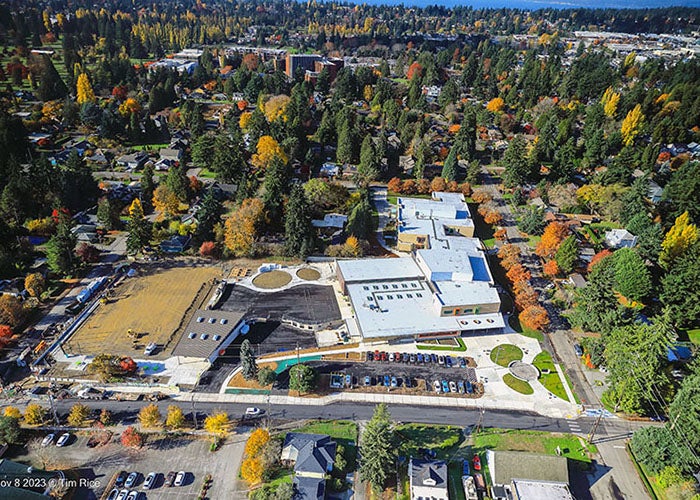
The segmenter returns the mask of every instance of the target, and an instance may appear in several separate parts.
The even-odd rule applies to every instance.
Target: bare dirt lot
[[[87,354],[94,354],[103,352],[118,355],[128,354],[134,355],[142,351],[144,346],[151,342],[164,346],[168,343],[194,298],[203,285],[221,274],[220,268],[205,266],[194,267],[178,261],[171,267],[141,268],[136,276],[125,278],[123,282],[113,290],[108,303],[99,306],[86,322],[73,336],[68,343],[67,350]],[[130,329],[139,335],[136,345],[126,334]],[[170,345],[159,352],[168,351],[174,346]]]

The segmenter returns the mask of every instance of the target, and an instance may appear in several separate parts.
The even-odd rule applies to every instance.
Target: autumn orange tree
[[[46,288],[46,284],[45,279],[41,273],[31,273],[26,276],[24,283],[25,288],[28,292],[30,296],[37,298],[44,292]]]
[[[20,324],[24,319],[26,315],[25,310],[20,299],[19,298],[8,294],[0,295],[0,324],[5,324],[12,328],[13,328]]]
[[[595,265],[608,256],[612,255],[612,251],[605,249],[596,253],[592,258],[587,267],[587,271],[590,273]]]
[[[140,448],[143,444],[143,436],[132,427],[128,426],[122,433],[120,440],[121,444],[126,447]]]
[[[399,177],[394,177],[388,182],[387,187],[388,191],[390,192],[399,193],[401,189],[402,185],[402,181]]]
[[[179,211],[180,202],[176,194],[165,184],[159,184],[154,193],[152,202],[155,211],[158,212],[158,220],[171,217]]]
[[[263,171],[270,165],[274,158],[279,158],[285,165],[288,161],[288,157],[278,142],[272,137],[268,135],[260,137],[256,146],[256,153],[253,155],[252,160],[253,165],[260,170]]]
[[[266,118],[269,123],[279,120],[286,121],[287,119],[286,111],[290,101],[290,97],[286,95],[278,95],[272,97],[265,102],[264,107],[264,113]]]
[[[118,111],[123,117],[128,117],[135,113],[139,113],[142,109],[140,103],[134,98],[128,98],[119,106]]]
[[[243,201],[238,209],[234,211],[225,223],[224,242],[227,249],[235,256],[244,256],[252,254],[259,229],[265,220],[264,213],[264,202],[259,198],[248,198]]]
[[[563,240],[568,236],[569,230],[566,225],[558,221],[554,221],[547,225],[542,236],[540,241],[536,247],[535,252],[538,256],[546,258],[552,258],[556,253]]]
[[[472,199],[477,203],[485,203],[491,201],[492,199],[491,195],[485,190],[483,189],[475,189],[472,194]]]
[[[259,427],[252,432],[246,443],[244,452],[247,457],[257,457],[261,451],[270,440],[270,434],[267,429]]]
[[[408,80],[412,80],[414,76],[416,76],[421,77],[423,73],[423,67],[420,63],[416,61],[411,64],[408,69],[406,76]]]
[[[241,476],[245,481],[251,485],[259,484],[263,478],[263,471],[264,471],[262,459],[258,457],[249,457],[244,460],[241,465]]]
[[[668,269],[675,260],[689,249],[699,238],[699,231],[695,224],[690,223],[689,213],[687,211],[676,218],[674,225],[670,228],[661,244],[662,248],[659,259],[660,263],[664,268]]]
[[[520,263],[520,257],[521,253],[520,249],[517,245],[511,244],[506,244],[501,246],[498,252],[498,256],[501,261],[502,266],[506,271],[511,269],[515,265]]]
[[[513,288],[513,292],[515,296],[515,303],[518,310],[523,310],[530,306],[536,305],[538,302],[538,294],[530,284],[526,281],[521,281],[514,284]]]
[[[522,264],[518,263],[513,266],[507,271],[506,275],[510,282],[514,284],[521,282],[527,282],[531,278],[531,274]]]
[[[494,238],[499,241],[505,241],[507,238],[507,232],[505,228],[500,228],[494,232]]]
[[[560,271],[559,267],[556,261],[557,260],[552,259],[545,263],[543,267],[543,271],[545,275],[552,277],[554,277],[558,275]]]
[[[434,191],[443,192],[446,190],[447,184],[444,178],[440,177],[435,177],[431,182],[431,190]]]
[[[504,100],[500,97],[496,97],[489,101],[486,106],[487,110],[493,113],[499,113],[503,111],[505,104]]]
[[[83,72],[78,75],[76,83],[76,102],[80,105],[90,102],[95,102],[96,98],[92,87],[87,74]]]
[[[545,309],[538,305],[533,305],[526,308],[519,314],[519,318],[521,325],[534,330],[540,330],[549,325],[549,318]]]

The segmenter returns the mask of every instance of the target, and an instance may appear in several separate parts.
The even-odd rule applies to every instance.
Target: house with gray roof
[[[625,248],[633,248],[637,243],[637,237],[625,229],[611,229],[605,233],[605,242],[608,247],[614,249]]]
[[[411,500],[448,500],[448,469],[446,461],[427,460],[411,458],[408,471],[410,486],[410,495]]]
[[[284,463],[294,466],[294,472],[295,500],[322,500],[325,495],[325,478],[333,469],[337,445],[329,436],[325,435],[298,433],[288,433],[285,438],[280,459]]]
[[[491,496],[494,500],[504,499],[535,500],[543,498],[554,500],[573,500],[569,488],[569,480],[568,463],[566,457],[551,455],[541,455],[532,453],[512,451],[497,451],[489,450],[485,453],[492,485]]]

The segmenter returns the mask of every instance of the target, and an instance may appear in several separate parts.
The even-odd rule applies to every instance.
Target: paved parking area
[[[120,443],[114,441],[104,446],[91,449],[86,446],[87,436],[74,437],[70,445],[61,449],[56,461],[63,468],[76,468],[80,473],[80,477],[92,480],[92,488],[78,488],[74,497],[89,500],[101,498],[114,474],[122,470],[140,473],[137,485],[130,489],[143,491],[148,499],[190,499],[197,498],[206,474],[211,474],[213,481],[207,498],[245,498],[245,485],[239,484],[237,478],[245,443],[248,436],[248,428],[243,428],[244,433],[231,435],[220,449],[213,453],[209,451],[210,441],[202,438],[182,437],[172,437],[152,435],[144,448],[137,450],[124,448]],[[168,471],[187,471],[185,483],[182,487],[165,487],[163,484]],[[159,473],[155,487],[147,492],[141,488],[146,475],[151,472]],[[19,457],[21,460],[32,460],[31,456]]]

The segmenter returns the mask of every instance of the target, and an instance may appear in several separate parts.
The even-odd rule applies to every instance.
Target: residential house
[[[653,204],[657,204],[661,201],[663,194],[663,190],[655,181],[649,181],[649,187],[647,193],[647,197]]]
[[[64,150],[75,150],[82,156],[87,150],[91,150],[96,147],[85,138],[76,138],[70,140],[63,145]]]
[[[613,229],[605,232],[605,243],[610,248],[617,249],[625,247],[628,248],[633,248],[637,243],[637,237],[625,229]]]
[[[159,151],[159,159],[169,160],[173,162],[180,162],[183,156],[183,152],[180,148],[172,147],[162,148]]]
[[[166,253],[181,253],[185,251],[188,247],[190,243],[191,237],[187,236],[178,235],[170,238],[161,242],[160,247],[161,250]]]
[[[569,489],[569,476],[567,459],[561,456],[551,455],[541,455],[525,452],[488,450],[486,455],[491,482],[491,497],[495,500],[539,500],[543,499],[554,500],[575,500]]]
[[[332,163],[324,163],[321,167],[319,174],[320,176],[325,177],[334,178],[338,176],[341,168],[337,165]]]
[[[325,435],[297,433],[288,433],[285,438],[280,459],[284,463],[294,466],[294,478],[295,500],[323,500],[325,496],[325,478],[333,469],[337,445],[329,436]]]
[[[448,487],[448,469],[446,461],[425,460],[421,459],[411,458],[409,464],[408,472],[410,485],[410,496],[411,500],[449,500]]]
[[[78,224],[71,229],[71,232],[77,237],[77,241],[80,242],[95,243],[98,239],[97,230],[97,226],[92,224]]]
[[[128,170],[138,170],[142,168],[145,164],[148,158],[148,155],[141,151],[136,152],[120,156],[116,161],[117,165],[125,167]]]
[[[413,157],[409,155],[410,156],[399,156],[399,166],[406,175],[412,175],[413,171],[415,167],[415,161]]]

